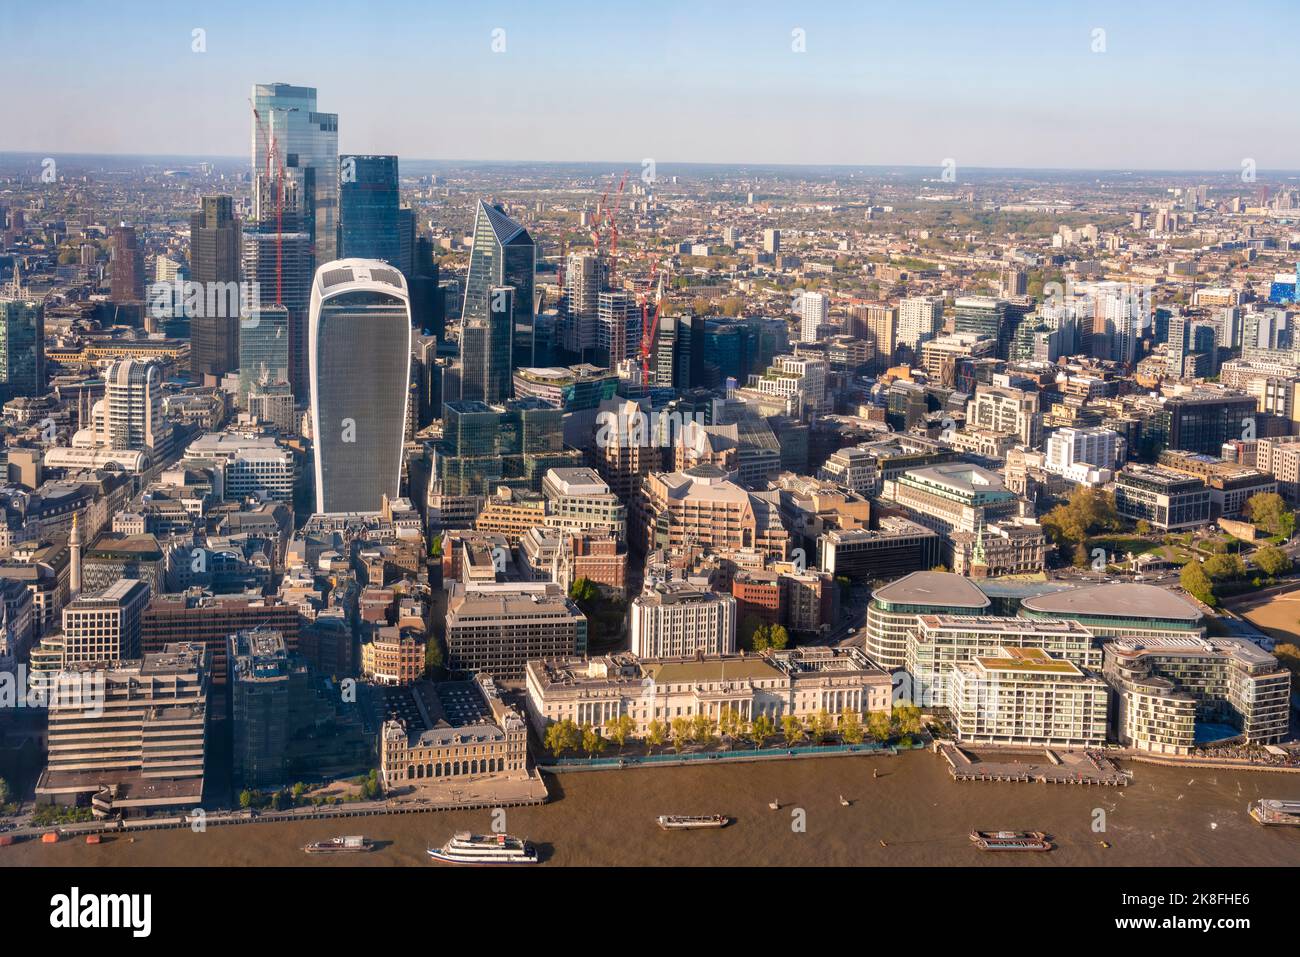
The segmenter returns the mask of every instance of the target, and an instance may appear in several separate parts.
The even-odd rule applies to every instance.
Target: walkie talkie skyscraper
[[[407,283],[396,267],[376,260],[346,259],[325,263],[315,273],[311,294],[309,336],[311,403],[317,512],[327,514],[380,512],[384,495],[393,500],[399,493],[410,364],[412,331]]]

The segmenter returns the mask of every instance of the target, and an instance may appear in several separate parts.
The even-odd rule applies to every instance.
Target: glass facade
[[[44,322],[42,303],[32,300],[0,300],[0,403],[21,396],[39,396],[45,392]]]
[[[239,342],[239,395],[242,403],[246,401],[250,388],[257,385],[262,392],[272,386],[289,384],[290,340],[289,311],[283,306],[268,305],[249,314],[241,320]]]
[[[462,365],[462,399],[497,402],[509,396],[512,368],[537,366],[537,352],[535,345],[534,286],[536,248],[528,232],[498,208],[480,200],[476,216],[463,310]]]
[[[317,112],[317,93],[315,88],[272,83],[254,85],[252,99],[255,112],[252,129],[255,218],[264,223],[274,223],[276,219],[276,195],[274,182],[266,182],[269,145],[272,138],[277,145],[278,161],[271,166],[271,180],[275,179],[276,165],[283,166],[285,196],[296,197],[302,211],[304,228],[311,238],[315,265],[336,259],[339,195],[337,114]]]
[[[390,155],[344,155],[339,160],[340,176],[339,257],[381,260],[402,267],[402,236],[399,230],[399,178],[398,157]]]
[[[406,406],[410,371],[411,333],[409,307],[401,274],[376,262],[367,277],[367,262],[347,260],[324,265],[319,271],[311,308],[311,354],[312,402],[318,513],[379,512],[384,494],[393,499],[399,494]],[[391,279],[379,279],[380,272],[390,274]],[[381,285],[391,285],[391,291],[376,289]]]

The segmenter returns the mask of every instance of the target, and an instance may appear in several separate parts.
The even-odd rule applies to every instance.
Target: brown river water
[[[539,845],[545,864],[601,866],[869,865],[873,866],[1244,865],[1293,866],[1300,863],[1300,828],[1263,828],[1246,816],[1247,802],[1264,796],[1300,800],[1300,775],[1175,768],[1125,762],[1135,781],[1126,788],[1079,787],[1030,783],[954,782],[941,758],[925,751],[892,757],[856,756],[713,766],[573,772],[548,779],[553,800],[545,806],[506,809],[506,829]],[[456,830],[490,831],[490,811],[468,811],[214,827],[204,833],[170,830],[107,838],[97,847],[71,840],[54,846],[30,842],[0,849],[0,865],[170,866],[434,866],[423,853],[427,845],[444,843]],[[1058,845],[1050,854],[995,854],[974,850],[966,836],[972,828],[1044,830]],[[310,858],[300,850],[307,841],[358,832],[384,844],[374,853]],[[661,832],[653,818],[663,813],[725,813],[736,820],[723,830]],[[1105,833],[1093,832],[1096,809],[1105,811]],[[801,808],[806,828],[794,828]]]

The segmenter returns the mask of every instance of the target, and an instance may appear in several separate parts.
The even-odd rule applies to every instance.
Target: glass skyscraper
[[[287,208],[290,196],[302,212],[302,227],[312,239],[314,265],[336,259],[339,196],[338,125],[337,114],[317,112],[317,89],[280,83],[254,84],[252,98],[255,113],[252,124],[252,169],[254,185],[254,218],[273,228],[277,215],[277,166],[283,168],[284,182],[280,206]],[[271,139],[277,144],[278,160],[272,163],[268,178],[268,152]]]
[[[290,338],[289,312],[285,306],[267,305],[254,310],[241,319],[239,341],[239,396],[242,404],[246,399],[250,389],[255,386],[266,392],[270,387],[289,384]]]
[[[536,366],[534,295],[536,247],[529,233],[499,208],[481,200],[477,208],[462,318],[462,399],[497,402],[509,396],[512,368]]]
[[[19,298],[0,300],[0,403],[19,396],[33,397],[45,394],[44,318],[42,304],[38,301]]]
[[[310,236],[305,232],[291,231],[293,219],[285,219],[286,232],[277,234],[273,222],[267,231],[259,230],[244,232],[242,257],[245,281],[257,294],[257,301],[248,304],[251,309],[283,304],[288,314],[289,381],[296,396],[306,399],[308,390],[307,326],[313,273]]]
[[[389,155],[344,155],[339,158],[340,182],[339,244],[338,251],[339,258],[358,258],[382,260],[396,266],[405,273],[410,267],[403,268],[402,237],[400,228],[398,156]]]
[[[391,500],[399,494],[410,372],[412,330],[406,281],[396,267],[374,260],[347,259],[324,264],[317,270],[312,286],[309,335],[311,411],[315,464],[316,512],[326,514],[379,512],[385,495]]]

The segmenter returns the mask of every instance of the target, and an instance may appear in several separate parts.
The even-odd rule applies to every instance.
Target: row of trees
[[[642,740],[650,751],[669,743],[679,754],[689,743],[709,748],[723,738],[730,743],[748,740],[756,748],[761,749],[773,735],[779,733],[786,747],[792,747],[806,739],[818,744],[833,735],[850,744],[861,744],[868,736],[883,743],[897,735],[910,736],[919,732],[922,725],[920,709],[912,705],[899,705],[890,712],[871,712],[864,726],[860,714],[849,709],[834,717],[823,709],[802,719],[790,714],[781,717],[779,724],[763,713],[748,721],[735,709],[724,707],[716,720],[705,714],[673,717],[669,722],[655,718],[648,724]],[[629,714],[622,714],[607,720],[603,728],[587,723],[580,725],[568,718],[549,724],[544,735],[543,745],[556,757],[567,751],[580,750],[590,756],[604,753],[610,741],[622,749],[636,731],[636,722]]]

